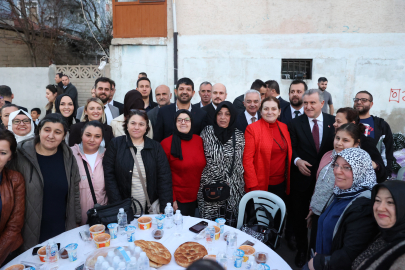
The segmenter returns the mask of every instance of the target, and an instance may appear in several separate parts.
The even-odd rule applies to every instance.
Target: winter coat
[[[0,190],[2,205],[0,224],[0,265],[2,264],[10,253],[18,248],[23,243],[23,239],[21,233],[24,224],[25,204],[25,184],[23,176],[18,172],[5,168],[4,167],[2,174],[2,178],[0,186]]]
[[[134,160],[130,150],[133,146],[135,154],[138,150],[133,145],[132,140],[124,136],[120,136],[113,139],[105,153],[103,160],[105,187],[109,204],[117,202],[131,197],[132,176],[134,168]],[[141,154],[145,169],[147,189],[148,195],[151,203],[158,199],[160,204],[160,210],[163,214],[165,206],[168,202],[172,203],[173,199],[172,180],[170,166],[165,153],[161,145],[157,142],[145,136],[144,147],[141,151]],[[138,173],[136,169],[135,173]]]
[[[386,170],[388,177],[391,177],[392,169],[392,165],[394,161],[394,155],[393,157],[394,147],[394,142],[393,137],[390,126],[389,125],[384,119],[372,115],[374,122],[374,138],[376,146],[382,136],[385,135],[383,142],[385,146],[385,153],[387,161]]]
[[[36,154],[34,139],[20,142],[17,147],[17,159],[9,166],[22,174],[25,180],[26,193],[25,220],[22,234],[24,241],[21,249],[25,251],[38,244],[39,240],[42,216],[43,180]],[[79,192],[80,175],[76,160],[70,148],[63,141],[61,145],[63,152],[65,170],[68,181],[68,192],[66,214],[66,221],[65,225],[66,231],[77,227],[75,225],[81,223],[80,190]]]

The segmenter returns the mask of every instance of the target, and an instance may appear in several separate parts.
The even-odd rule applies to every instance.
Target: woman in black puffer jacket
[[[146,181],[146,188],[151,204],[159,198],[160,212],[163,213],[165,207],[168,202],[173,203],[173,197],[171,173],[169,164],[165,153],[159,143],[146,137],[149,129],[149,121],[146,113],[139,110],[132,110],[125,121],[124,128],[126,135],[114,138],[110,143],[109,147],[106,151],[104,157],[103,162],[105,182],[105,187],[109,204],[117,202],[124,199],[132,197],[141,202],[143,209],[147,210],[146,203],[146,197],[142,187],[139,172],[130,149],[133,146],[135,155],[138,162],[141,174]]]

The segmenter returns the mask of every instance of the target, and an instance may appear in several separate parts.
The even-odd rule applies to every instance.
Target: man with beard
[[[110,79],[105,77],[99,77],[95,82],[95,93],[96,97],[100,99],[103,103],[104,105],[104,109],[106,117],[106,122],[109,126],[113,119],[119,116],[119,109],[116,107],[109,104],[108,103],[111,93],[112,84]],[[84,105],[77,110],[77,114],[75,118],[80,119],[83,113],[84,107]]]
[[[334,113],[334,108],[331,94],[327,91],[326,90],[328,83],[328,82],[327,78],[323,77],[320,77],[318,80],[318,88],[323,92],[325,104],[322,109],[323,114],[324,113],[328,113],[328,107],[329,105],[330,114],[333,115]]]
[[[365,136],[368,136],[374,138],[376,145],[382,140],[385,147],[385,155],[387,162],[386,169],[388,173],[388,177],[391,177],[392,169],[392,165],[394,160],[393,151],[394,146],[392,133],[389,124],[383,119],[372,115],[371,116],[369,112],[373,105],[373,98],[372,94],[367,91],[363,90],[363,91],[358,92],[353,100],[354,102],[353,108],[359,112],[360,123],[362,123],[366,128],[365,132]],[[381,147],[377,147],[380,152],[381,154]]]
[[[201,109],[197,108],[193,108],[190,101],[195,93],[194,88],[194,84],[192,80],[188,78],[182,78],[178,80],[176,85],[175,94],[178,100],[173,104],[171,104],[159,109],[157,117],[156,125],[154,128],[154,140],[159,142],[173,134],[173,132],[175,125],[175,115],[176,111],[181,109],[185,109],[191,112],[192,118],[192,127],[193,134],[199,135],[203,129],[207,124],[207,113]]]
[[[123,103],[118,102],[114,100],[113,99],[114,96],[116,91],[116,85],[114,81],[112,79],[111,82],[112,86],[111,93],[108,103],[113,106],[117,107],[119,110],[120,115],[123,114],[124,110],[124,106]]]
[[[212,88],[212,102],[201,109],[207,112],[208,123],[209,125],[213,125],[214,124],[215,112],[218,105],[225,100],[227,96],[227,92],[226,88],[223,84],[219,83],[216,83]]]
[[[137,86],[136,90],[140,92],[143,98],[143,99],[145,106],[145,111],[148,112],[158,105],[155,101],[154,103],[151,97],[151,85],[150,80],[146,77],[140,77],[137,82]]]
[[[280,121],[288,125],[289,122],[293,119],[303,114],[304,112],[302,96],[307,89],[307,84],[302,80],[295,80],[290,84],[289,93],[289,99],[290,101],[289,106],[286,106],[281,108]]]
[[[198,108],[202,108],[205,106],[206,106],[211,103],[212,91],[212,85],[210,82],[206,81],[202,83],[201,84],[199,90],[199,95],[201,99],[202,100],[198,103],[193,104],[192,106]]]
[[[155,107],[147,113],[148,117],[152,124],[153,128],[153,130],[155,130],[156,120],[157,120],[157,116],[159,109],[160,108],[170,104],[170,102],[172,95],[170,92],[170,88],[168,86],[164,85],[159,85],[155,90],[155,95],[158,106]]]
[[[257,121],[261,118],[260,112],[257,111],[259,110],[261,103],[261,96],[259,91],[252,89],[250,89],[245,93],[244,98],[245,111],[237,116],[236,121],[236,128],[244,133],[248,125],[249,125]]]

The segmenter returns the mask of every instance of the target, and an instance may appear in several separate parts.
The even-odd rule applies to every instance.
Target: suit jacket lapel
[[[335,123],[330,123],[327,118],[326,118],[324,113],[323,112],[324,124],[323,122],[323,127],[322,142],[320,146],[320,151],[326,142],[328,137],[328,136],[332,135],[330,134],[332,129],[331,126]]]
[[[302,118],[301,119],[302,129],[305,135],[312,146],[316,154],[316,148],[314,140],[312,134],[308,118],[304,113],[302,116],[298,116]]]

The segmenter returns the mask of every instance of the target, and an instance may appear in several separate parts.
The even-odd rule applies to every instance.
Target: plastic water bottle
[[[233,255],[234,252],[237,248],[237,234],[234,232],[232,232],[228,235],[227,240],[227,250],[226,250],[228,255]]]
[[[113,250],[111,250],[108,252],[107,259],[106,257],[107,262],[111,265],[113,265],[113,260],[115,256],[115,254]]]
[[[106,270],[114,270],[114,268],[112,267],[110,267]]]
[[[129,261],[127,265],[127,270],[137,270],[137,259],[135,257],[131,257],[130,259],[130,263]]]
[[[49,240],[46,247],[46,257],[47,261],[49,264],[49,269],[58,269],[58,247],[56,243],[53,240]]]
[[[140,247],[136,246],[138,247],[135,247],[135,253],[134,257],[139,261],[140,255],[142,251]]]
[[[171,203],[167,203],[167,205],[165,209],[165,214],[166,216],[165,221],[165,225],[166,229],[169,229],[173,227],[173,213],[174,211],[172,205],[171,207]]]
[[[102,270],[102,265],[104,261],[105,263],[105,260],[103,256],[98,256],[97,259],[96,263],[94,267],[95,270]]]
[[[138,261],[138,269],[141,270],[147,270],[151,269],[149,267],[149,261],[148,257],[147,257],[145,252],[142,252],[140,255],[140,257]]]
[[[133,256],[134,256],[135,252],[135,246],[134,242],[130,242],[128,247],[130,255]]]
[[[249,256],[249,258],[245,266],[245,269],[250,270],[256,270],[257,266],[257,264],[254,257],[253,256]]]
[[[102,263],[102,268],[100,269],[104,270],[108,270],[110,267],[109,263],[105,261]]]
[[[126,266],[125,262],[120,262],[119,265],[120,266],[116,269],[119,270],[126,270]]]
[[[175,230],[175,236],[181,236],[181,235],[183,231],[183,217],[180,210],[177,210],[175,215],[174,218],[174,222],[176,227]]]
[[[121,262],[120,258],[117,256],[115,256],[113,260],[113,265],[112,265],[114,269],[117,269],[119,267],[119,263]]]
[[[125,233],[125,228],[127,225],[127,215],[122,207],[121,209],[120,207],[117,217],[117,221],[119,229],[121,232]]]

